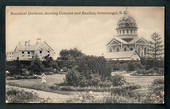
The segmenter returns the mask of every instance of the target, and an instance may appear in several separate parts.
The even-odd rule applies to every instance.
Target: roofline
[[[46,41],[43,41],[48,47],[54,51],[54,54],[56,54],[53,48],[50,46],[49,45]]]

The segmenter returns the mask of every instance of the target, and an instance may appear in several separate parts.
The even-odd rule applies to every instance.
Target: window
[[[133,49],[134,48],[130,48],[131,52]]]
[[[112,52],[112,48],[110,46],[109,51],[110,52]]]
[[[129,33],[128,29],[127,31],[127,35]]]
[[[29,50],[28,53],[29,54],[30,54]]]
[[[24,51],[22,51],[22,54],[24,54]]]
[[[39,52],[42,53],[42,51]]]
[[[144,55],[146,55],[147,50],[148,49],[144,48]]]
[[[50,53],[50,51],[47,52]]]
[[[125,33],[124,29],[123,31],[123,35]]]
[[[116,51],[119,52],[119,47],[117,47]]]
[[[140,56],[140,48],[138,46],[138,53]]]
[[[124,51],[127,51],[127,48],[125,46]]]

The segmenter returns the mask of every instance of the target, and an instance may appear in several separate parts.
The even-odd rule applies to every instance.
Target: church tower
[[[137,37],[137,28],[138,30],[137,25],[135,19],[129,15],[127,14],[129,13],[125,14],[122,18],[121,17],[117,24],[117,28],[116,28],[118,37],[122,39],[127,42],[130,42],[133,38]]]
[[[122,60],[139,60],[139,57],[146,57],[147,55],[149,45],[148,41],[143,38],[144,37],[139,37],[138,32],[137,34],[138,28],[138,27],[135,19],[132,16],[131,17],[127,11],[126,12],[118,21],[116,28],[117,34],[108,42],[106,46],[108,54],[107,52],[106,54],[108,55],[105,55],[107,59],[108,58]]]

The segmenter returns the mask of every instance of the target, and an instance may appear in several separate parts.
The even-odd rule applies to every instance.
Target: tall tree
[[[163,43],[162,45],[163,41],[162,43],[162,38],[161,38],[159,33],[155,32],[154,32],[151,37],[152,39],[152,41],[150,41],[150,52],[149,53],[151,56],[155,61],[159,59],[158,58],[162,57],[163,51]]]
[[[64,60],[74,60],[76,58],[80,57],[84,55],[82,52],[75,48],[74,49],[66,50],[68,49],[61,50],[59,59]]]
[[[60,51],[60,57],[58,57],[57,61],[59,61],[59,63],[58,63],[60,68],[66,67],[67,68],[72,68],[70,67],[74,66],[75,62],[75,60],[80,58],[85,55],[79,50],[75,48],[73,49],[69,49],[71,50],[64,49]]]
[[[39,56],[35,55],[34,59],[31,63],[31,65],[27,68],[32,71],[33,74],[41,74],[41,72],[43,68],[42,63],[38,57]]]

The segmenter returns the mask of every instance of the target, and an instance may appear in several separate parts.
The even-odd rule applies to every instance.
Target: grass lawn
[[[59,84],[64,82],[65,75],[63,74],[55,74],[53,75],[47,75],[47,82],[46,84],[42,84],[41,81],[41,79],[28,79],[12,80],[7,80],[7,84],[10,85],[18,86],[21,87],[34,89],[53,92],[59,92],[48,87],[55,85],[53,84]],[[126,75],[124,76],[127,82],[131,83],[142,86],[141,91],[146,90],[147,90],[147,87],[151,84],[153,80],[159,78],[163,78],[163,76],[126,76]]]
[[[59,96],[61,98],[65,96],[69,96],[70,97],[68,103],[84,102],[83,100],[82,102],[80,98],[83,96],[82,95],[86,98],[84,98],[83,99],[94,99],[93,96],[95,96],[96,102],[102,103],[102,101],[98,101],[98,100],[102,100],[106,99],[104,97],[110,93],[106,92],[93,92],[93,95],[92,98],[88,98],[86,97],[89,97],[89,93],[86,91],[61,91],[49,88],[51,87],[49,86],[53,86],[55,84],[59,84],[64,82],[65,76],[64,74],[56,74],[52,75],[47,75],[47,82],[48,83],[44,84],[41,83],[41,79],[32,79],[8,80],[6,82],[8,87],[9,86],[14,86],[26,88],[30,89],[34,89],[38,91],[39,90],[46,92],[53,92],[59,95],[56,96]],[[145,94],[148,90],[148,86],[151,85],[152,81],[158,78],[163,78],[163,76],[134,76],[124,75],[126,81],[130,83],[136,84],[141,86],[142,87],[136,90],[137,93],[141,93]],[[115,103],[119,102],[126,103],[133,103],[138,102],[136,99],[122,96],[116,96],[118,95],[112,97],[115,97],[114,100],[120,99],[117,101],[115,101]],[[68,102],[66,101],[62,100],[65,102]],[[53,101],[54,103],[57,101]],[[97,99],[100,98],[101,96],[101,99]],[[84,101],[87,102],[89,101],[87,100],[87,101]],[[82,96],[79,98],[80,97],[77,96]],[[111,99],[110,101],[112,101],[112,99]],[[54,99],[53,97],[52,99]],[[73,99],[74,98],[76,99]],[[130,100],[131,99],[133,100]]]
[[[46,85],[49,85],[47,86],[55,84],[56,82],[56,84],[60,84],[60,83],[64,82],[65,75],[63,74],[56,74],[52,75],[47,75],[47,81]],[[14,82],[18,84],[20,84],[23,85],[21,84],[27,85],[38,84],[42,84],[41,81],[41,79],[21,79],[17,80],[7,80],[7,84],[9,82]]]
[[[55,84],[59,84],[64,82],[65,75],[63,74],[56,74],[52,75],[47,75],[47,80],[46,84],[42,84],[41,81],[41,79],[27,79],[11,80],[6,80],[6,84],[8,85],[20,87],[33,89],[45,91],[50,92],[55,92],[63,94],[68,94],[68,92],[64,92],[55,90],[53,90],[50,88],[49,87]]]

